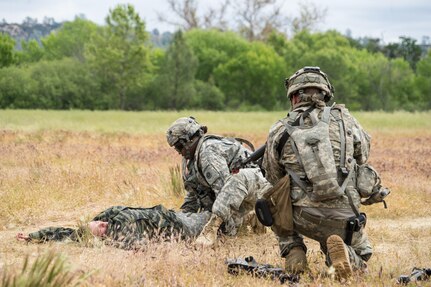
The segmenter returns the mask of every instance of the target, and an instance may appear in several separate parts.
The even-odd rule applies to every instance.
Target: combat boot
[[[331,260],[333,268],[335,269],[335,275],[337,279],[346,279],[352,275],[353,271],[351,265],[347,248],[344,243],[341,237],[337,235],[330,235],[327,240],[327,248],[330,260]]]
[[[223,222],[222,218],[214,214],[212,214],[209,220],[204,227],[202,231],[196,240],[196,244],[201,245],[205,247],[210,247],[214,245],[216,243],[217,239],[217,233],[220,226]]]
[[[293,247],[289,252],[285,259],[285,271],[289,274],[299,274],[304,273],[307,268],[307,263],[306,254],[303,248],[299,247]]]

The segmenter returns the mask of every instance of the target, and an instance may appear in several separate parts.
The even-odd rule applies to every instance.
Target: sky
[[[412,37],[421,43],[425,36],[431,39],[431,0],[319,0],[307,0],[323,9],[327,9],[325,21],[317,27],[321,32],[330,29],[334,29],[344,34],[349,30],[352,37],[373,37],[382,39],[384,43],[395,42],[402,36]],[[53,18],[58,22],[74,19],[76,15],[83,14],[88,19],[99,24],[104,24],[104,19],[112,8],[118,4],[131,3],[139,14],[145,21],[149,31],[157,28],[160,32],[169,31],[175,31],[174,27],[158,21],[157,12],[169,15],[166,0],[130,0],[126,1],[118,0],[0,0],[0,22],[3,18],[9,23],[20,23],[27,17],[35,18],[42,23],[44,16]],[[289,16],[298,16],[298,0],[284,1],[283,12]],[[215,7],[222,0],[197,0],[202,11],[209,7]]]

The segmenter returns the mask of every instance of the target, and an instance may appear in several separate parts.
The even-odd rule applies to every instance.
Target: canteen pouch
[[[356,170],[356,186],[359,193],[363,198],[368,197],[377,192],[380,187],[381,181],[380,177],[375,169],[371,166],[367,164],[363,164],[361,165],[357,165]]]
[[[293,225],[292,204],[290,194],[290,179],[289,175],[285,175],[272,187],[264,194],[262,200],[258,200],[255,207],[256,214],[261,223],[267,226],[270,226],[277,236],[288,236],[293,229]],[[269,214],[271,215],[270,218],[269,220]]]

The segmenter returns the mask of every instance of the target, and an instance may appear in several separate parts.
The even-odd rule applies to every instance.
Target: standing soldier
[[[197,239],[197,243],[206,246],[211,246],[216,243],[218,231],[223,222],[223,231],[229,235],[235,235],[244,218],[253,208],[256,201],[260,196],[270,185],[263,176],[259,167],[252,163],[239,170],[235,170],[235,164],[246,159],[250,153],[238,140],[215,135],[206,135],[207,127],[201,125],[192,117],[182,117],[173,122],[166,134],[168,144],[176,150],[183,158],[182,172],[184,184],[187,194],[181,209],[186,212],[197,212],[201,210],[207,210],[212,212],[212,216]]]
[[[333,97],[334,90],[327,77],[318,67],[303,67],[285,81],[286,91],[292,107],[286,118],[280,120],[271,127],[263,160],[263,165],[268,181],[274,185],[283,178],[290,181],[285,191],[289,194],[291,218],[284,218],[291,222],[279,228],[272,228],[278,237],[281,255],[285,260],[286,271],[290,273],[300,273],[305,271],[307,267],[306,253],[307,249],[303,241],[303,235],[319,242],[322,251],[326,256],[326,265],[335,267],[335,275],[339,278],[346,278],[351,275],[353,270],[363,270],[372,254],[372,249],[364,228],[366,220],[365,214],[358,211],[363,197],[368,197],[366,204],[377,201],[376,196],[389,191],[380,187],[380,179],[374,169],[366,163],[369,157],[370,137],[343,105],[325,106]],[[361,183],[357,179],[362,178]]]

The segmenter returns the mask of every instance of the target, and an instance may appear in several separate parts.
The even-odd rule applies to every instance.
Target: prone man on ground
[[[143,248],[151,239],[168,240],[173,238],[184,239],[193,238],[200,234],[204,226],[211,216],[210,212],[206,211],[198,213],[176,212],[167,209],[161,205],[158,205],[150,208],[138,208],[119,206],[114,206],[107,209],[99,214],[84,228],[75,229],[60,227],[49,227],[26,235],[22,233],[18,233],[16,238],[21,241],[39,242],[54,241],[61,241],[67,239],[74,241],[80,241],[84,235],[87,230],[93,235],[102,239],[116,247],[128,250],[130,249],[137,250]]]

